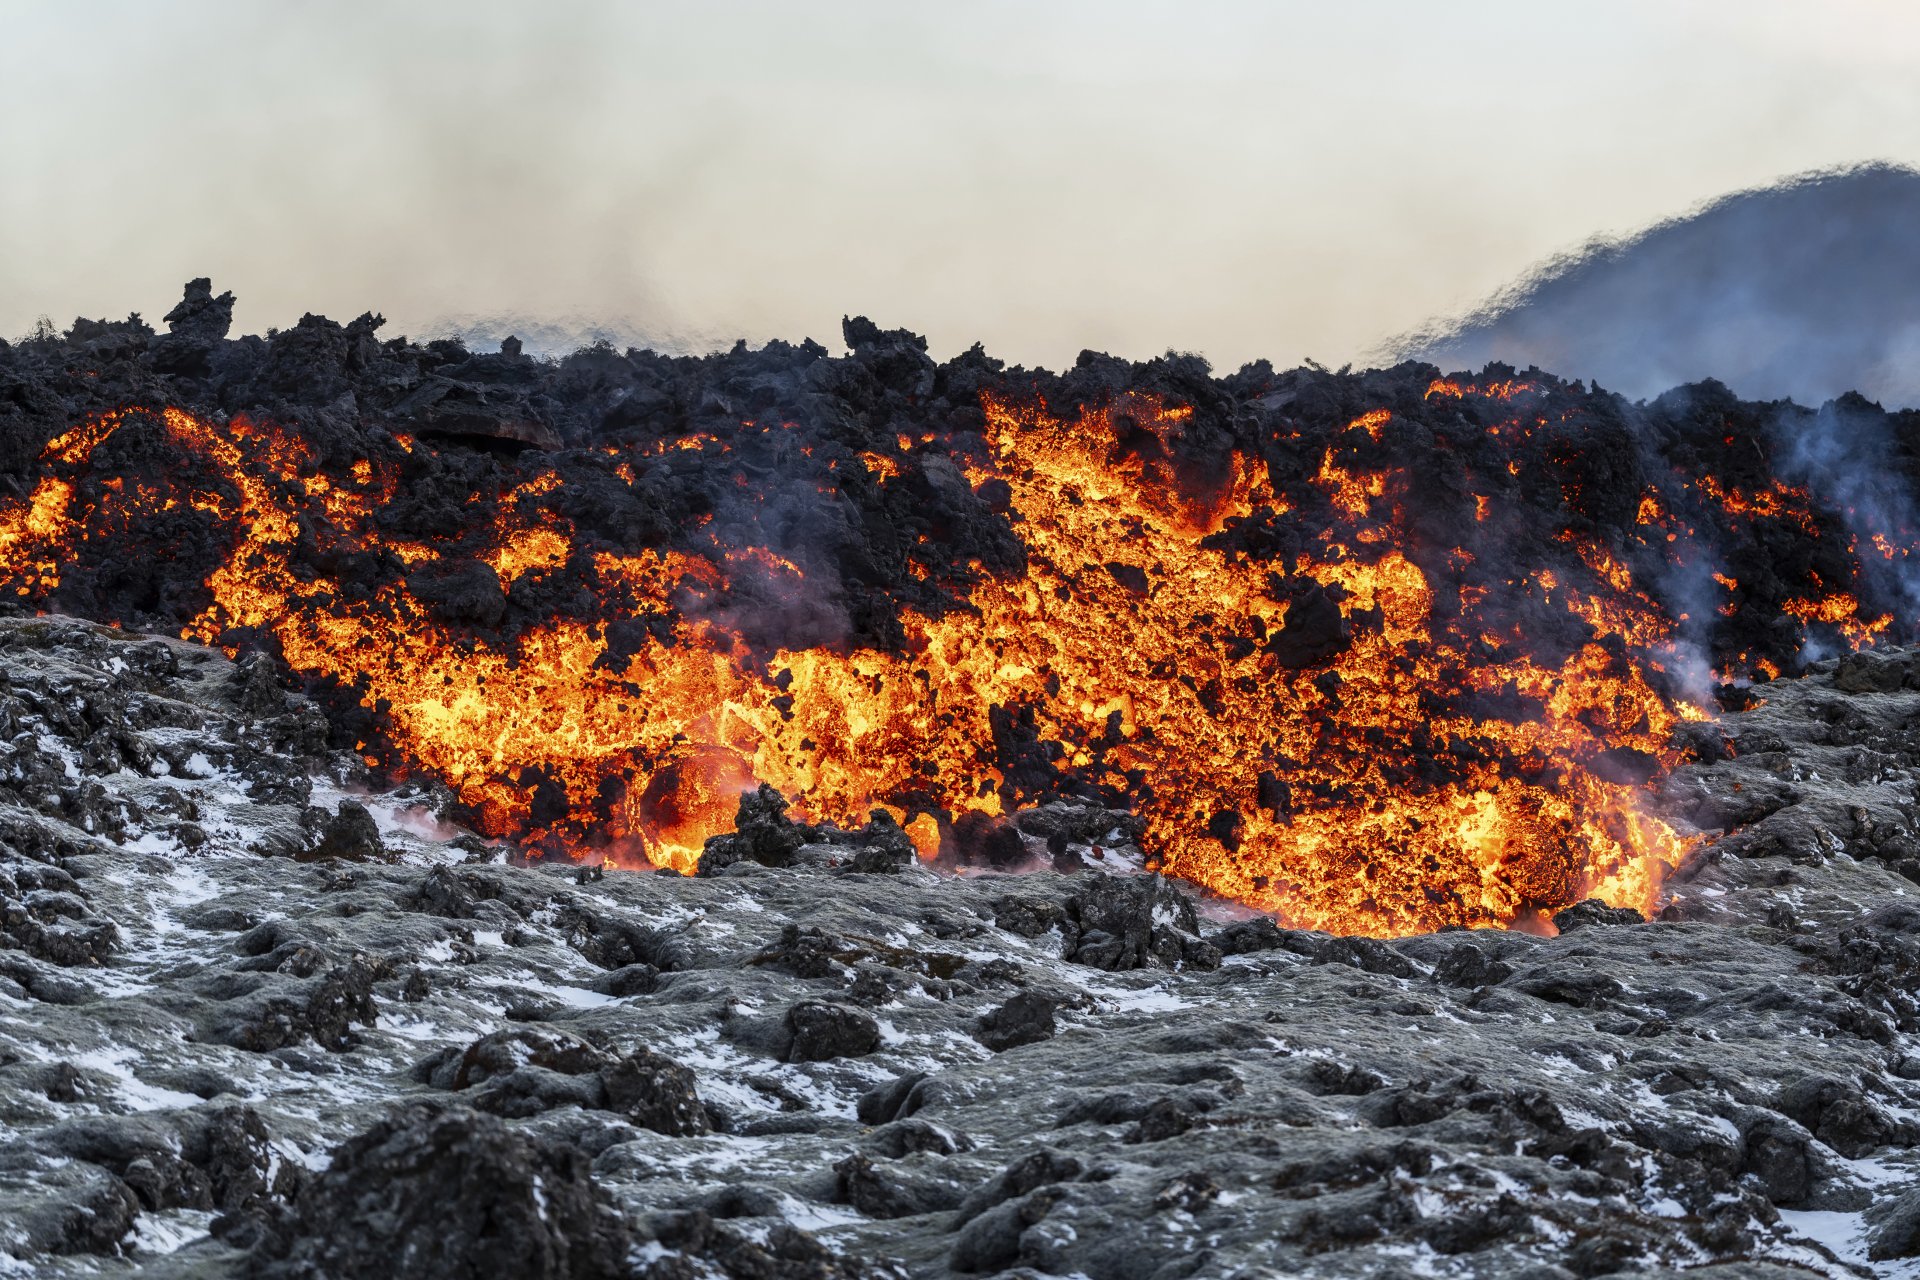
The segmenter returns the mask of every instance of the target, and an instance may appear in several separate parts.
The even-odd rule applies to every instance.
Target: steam
[[[1883,603],[1895,607],[1896,618],[1910,622],[1920,616],[1920,569],[1905,552],[1913,545],[1913,531],[1918,523],[1913,488],[1901,463],[1891,419],[1857,397],[1848,396],[1825,404],[1816,412],[1785,409],[1773,420],[1779,447],[1777,467],[1782,478],[1807,489],[1816,502],[1838,515],[1853,538],[1863,581],[1884,595]]]
[[[1721,559],[1701,538],[1685,537],[1670,562],[1663,565],[1652,579],[1653,597],[1661,602],[1676,621],[1672,641],[1673,652],[1665,664],[1680,693],[1696,705],[1711,705],[1712,692],[1719,679],[1712,657],[1711,633],[1723,596],[1714,575],[1721,570]]]
[[[1668,387],[1713,376],[1745,397],[1819,403],[1853,389],[1883,403],[1920,405],[1920,242],[1920,171],[1877,163],[1798,176],[1771,187],[1737,193],[1623,239],[1600,239],[1547,262],[1467,316],[1395,339],[1386,353],[1460,369],[1498,360],[1589,378],[1635,397],[1649,397]]]

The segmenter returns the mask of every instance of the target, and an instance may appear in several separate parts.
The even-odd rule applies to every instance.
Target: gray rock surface
[[[1650,922],[1588,905],[1562,914],[1560,937],[1461,932],[1383,942],[1295,932],[1148,877],[1072,874],[942,876],[902,861],[892,832],[866,832],[876,854],[795,843],[764,798],[699,878],[522,865],[435,817],[430,790],[371,793],[310,706],[207,650],[57,619],[0,621],[0,1275],[830,1277],[980,1275],[1138,1280],[1186,1277],[1914,1275],[1920,1244],[1920,834],[1920,696],[1905,653],[1764,687],[1754,709],[1687,732],[1691,762],[1665,780],[1657,803],[1710,836]],[[1022,819],[1066,849],[1085,838],[1053,817]]]

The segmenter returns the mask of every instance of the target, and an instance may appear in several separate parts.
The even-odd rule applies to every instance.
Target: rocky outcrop
[[[330,1280],[432,1280],[509,1275],[537,1280],[611,1280],[629,1275],[630,1230],[603,1190],[594,1183],[586,1155],[577,1149],[517,1133],[492,1116],[457,1110],[443,1111],[415,1105],[382,1120],[333,1150],[327,1170],[310,1180],[255,1252],[252,1270],[262,1277],[326,1277]]]

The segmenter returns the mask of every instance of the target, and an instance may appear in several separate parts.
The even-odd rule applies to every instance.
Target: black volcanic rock
[[[1644,923],[1644,915],[1631,907],[1614,908],[1596,899],[1589,899],[1554,914],[1552,918],[1554,926],[1563,934],[1584,927],[1635,925]]]
[[[376,822],[365,806],[349,799],[338,802],[335,814],[325,820],[318,843],[304,857],[318,861],[342,859],[361,860],[380,857],[385,851]]]
[[[740,798],[734,833],[709,838],[698,865],[697,874],[710,877],[743,860],[773,867],[785,866],[806,842],[808,831],[786,817],[787,803],[777,790],[764,784]]]
[[[1055,1015],[1057,1004],[1052,997],[1040,992],[1027,991],[1019,993],[997,1008],[983,1015],[976,1025],[975,1036],[989,1049],[998,1052],[1052,1038],[1057,1029]]]
[[[517,1134],[493,1117],[462,1110],[440,1110],[416,1105],[397,1112],[334,1150],[330,1165],[299,1194],[279,1232],[279,1242],[263,1249],[262,1276],[325,1276],[332,1280],[383,1277],[432,1280],[511,1274],[537,1280],[589,1280],[627,1276],[628,1231],[579,1152]]]
[[[1116,972],[1154,965],[1172,967],[1188,964],[1203,968],[1218,967],[1219,952],[1198,938],[1197,918],[1190,900],[1157,878],[1141,879],[1095,874],[1064,905],[1062,925],[1068,932],[1067,957],[1075,963]]]
[[[804,1001],[791,1006],[785,1019],[792,1036],[787,1056],[791,1062],[818,1062],[839,1058],[864,1056],[878,1048],[881,1040],[878,1024],[871,1015],[850,1006],[820,1001]]]
[[[213,357],[230,330],[235,299],[231,291],[213,296],[210,279],[200,278],[187,283],[182,301],[164,316],[170,333],[154,340],[151,346],[153,368],[162,373],[188,377],[205,377],[213,373]]]
[[[638,1126],[663,1134],[681,1137],[709,1132],[710,1122],[696,1091],[696,1073],[666,1056],[641,1047],[600,1072],[609,1109],[618,1112]]]

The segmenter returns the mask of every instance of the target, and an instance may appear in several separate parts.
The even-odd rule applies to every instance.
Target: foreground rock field
[[[179,643],[52,618],[0,620],[0,1275],[685,1277],[1084,1276],[1094,1280],[1309,1276],[1920,1275],[1920,830],[1916,830],[1920,666],[1903,653],[1852,659],[1767,687],[1754,708],[1687,731],[1690,756],[1656,801],[1667,815],[1718,837],[1676,876],[1658,920],[1584,906],[1562,915],[1560,937],[1462,931],[1388,942],[1292,932],[1142,874],[1124,815],[1059,807],[1019,815],[1037,873],[945,876],[920,867],[897,828],[816,832],[756,796],[700,878],[523,865],[439,820],[431,792],[370,793],[348,760],[327,755],[324,717],[281,692],[268,669]]]

